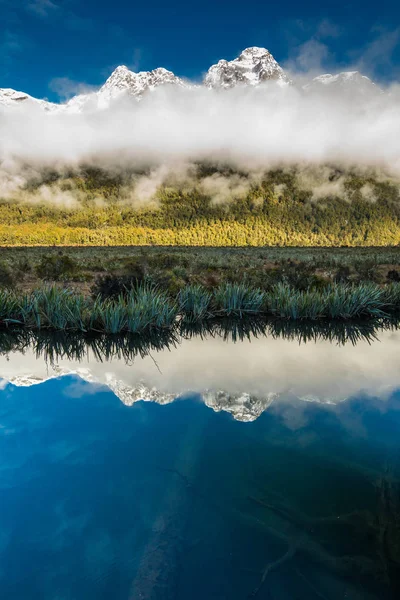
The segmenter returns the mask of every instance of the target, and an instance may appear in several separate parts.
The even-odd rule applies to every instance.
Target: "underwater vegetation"
[[[116,297],[105,298],[101,296],[87,297],[70,289],[54,286],[47,286],[28,292],[0,289],[0,326],[5,327],[23,327],[34,330],[43,330],[89,332],[112,334],[128,333],[139,334],[154,330],[173,329],[179,323],[199,323],[226,318],[242,319],[250,317],[297,321],[329,321],[359,319],[389,319],[400,312],[400,283],[392,283],[382,287],[372,283],[358,284],[333,283],[321,289],[297,290],[287,284],[279,283],[267,291],[242,284],[225,283],[210,292],[199,285],[189,285],[178,293],[174,298],[158,287],[146,282],[126,289]]]

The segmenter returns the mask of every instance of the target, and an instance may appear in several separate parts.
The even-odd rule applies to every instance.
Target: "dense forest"
[[[191,181],[161,182],[150,201],[142,202],[132,196],[136,174],[111,174],[95,168],[81,168],[79,172],[62,173],[49,172],[39,178],[26,183],[19,191],[0,200],[0,245],[171,245],[190,246],[371,246],[398,245],[400,241],[400,187],[397,181],[371,173],[329,168],[325,181],[319,181],[317,196],[314,183],[304,183],[298,168],[269,170],[256,180],[245,173],[238,173],[229,168],[200,165]],[[224,197],[203,185],[204,181],[226,186]],[[240,182],[240,193],[237,186],[227,186],[232,180]]]

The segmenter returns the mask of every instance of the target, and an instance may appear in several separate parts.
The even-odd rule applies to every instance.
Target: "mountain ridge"
[[[0,106],[7,108],[29,104],[50,113],[79,113],[87,110],[106,109],[113,102],[127,95],[140,101],[145,94],[163,86],[177,86],[183,89],[191,89],[198,86],[162,67],[149,71],[134,72],[124,65],[120,65],[112,73],[98,91],[75,96],[65,103],[55,103],[42,99],[38,99],[26,93],[8,88],[0,88]],[[230,61],[222,59],[210,67],[204,77],[201,87],[216,90],[227,90],[238,86],[255,87],[270,82],[283,86],[290,85],[294,83],[266,48],[250,47],[244,50],[234,59]],[[383,93],[378,86],[367,77],[356,71],[346,71],[336,74],[321,74],[300,87],[306,93],[322,89],[327,90],[337,89],[341,91],[368,93],[369,89]]]

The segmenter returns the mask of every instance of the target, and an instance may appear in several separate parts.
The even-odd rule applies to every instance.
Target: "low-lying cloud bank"
[[[373,168],[395,178],[400,178],[400,86],[393,86],[382,94],[376,91],[368,96],[364,94],[314,91],[308,93],[293,86],[280,87],[270,82],[264,86],[214,91],[202,88],[184,89],[164,86],[146,94],[140,102],[128,97],[119,98],[106,110],[87,111],[80,114],[46,113],[37,106],[27,105],[0,110],[0,197],[10,198],[30,181],[40,177],[43,169],[55,169],[61,173],[84,164],[103,168],[115,173],[127,170],[147,173],[136,180],[134,197],[146,201],[172,175],[179,181],[191,181],[193,163],[201,161],[228,164],[238,171],[238,175],[221,180],[217,174],[203,180],[204,192],[222,201],[232,194],[246,193],[249,186],[265,170],[279,166],[302,165],[308,168],[328,164],[351,168]],[[319,189],[315,190],[315,199],[326,194],[322,180]],[[57,201],[57,195],[47,190],[48,202]],[[65,202],[73,204],[77,197],[72,191]]]

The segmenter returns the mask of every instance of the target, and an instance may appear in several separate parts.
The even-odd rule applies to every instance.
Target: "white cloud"
[[[190,165],[201,160],[231,164],[251,176],[231,178],[213,176],[203,181],[203,191],[222,201],[231,196],[244,194],[262,170],[275,166],[300,165],[309,167],[329,164],[378,168],[400,178],[400,166],[398,133],[400,129],[400,86],[392,86],[385,95],[357,96],[332,91],[328,94],[316,91],[307,94],[295,86],[280,87],[271,82],[257,88],[240,87],[226,91],[214,91],[203,88],[184,89],[165,86],[146,94],[140,102],[130,97],[121,97],[107,110],[93,110],[93,105],[81,114],[47,113],[36,106],[24,103],[12,109],[0,109],[0,195],[11,196],[27,181],[39,176],[45,166],[61,170],[87,163],[114,170],[150,168],[150,175],[140,178],[136,186],[144,199],[153,197],[156,189],[173,177],[180,184],[191,180],[192,174]],[[59,190],[42,189],[38,197],[72,205],[76,196]],[[80,84],[63,78],[55,83],[64,94],[78,90]],[[340,183],[330,184],[328,192],[323,180],[316,196],[339,193]],[[7,118],[2,118],[2,111],[7,111]],[[92,97],[95,106],[97,97],[94,93]]]
[[[75,81],[67,77],[59,77],[51,80],[49,84],[49,89],[57,93],[59,97],[63,100],[67,100],[76,95],[80,94],[89,93],[96,90],[96,86],[91,86],[87,84],[80,82]]]

